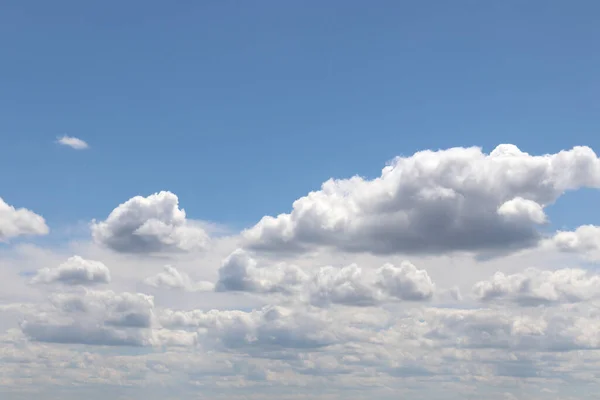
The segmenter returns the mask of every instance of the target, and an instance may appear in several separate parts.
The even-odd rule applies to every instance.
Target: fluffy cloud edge
[[[600,161],[591,148],[582,146],[552,154],[533,156],[512,145],[502,144],[487,155],[477,147],[418,152],[408,157],[396,157],[382,172],[380,177],[370,180],[356,176],[349,179],[330,179],[323,184],[320,190],[311,192],[293,203],[291,213],[264,217],[255,225],[242,233],[247,248],[269,252],[303,252],[314,247],[324,247],[349,252],[368,252],[381,255],[402,253],[441,254],[463,251],[478,253],[485,252],[511,251],[537,246],[542,236],[537,227],[547,222],[544,208],[558,199],[565,191],[588,187],[600,188]]]
[[[106,284],[111,281],[111,276],[108,267],[99,261],[85,259],[76,255],[69,258],[63,263],[56,267],[52,268],[45,268],[39,269],[30,282],[37,284],[44,284],[61,283],[67,285],[85,285]]]
[[[44,218],[30,210],[23,208],[16,208],[8,204],[0,197],[0,242],[5,242],[13,238],[21,236],[40,235],[48,235],[49,229]]]
[[[96,243],[120,253],[138,253],[187,252],[206,249],[210,238],[203,228],[186,218],[185,210],[179,208],[179,199],[174,193],[167,191],[161,191],[145,197],[141,196],[136,196],[117,206],[104,221],[92,221],[91,226],[92,237]]]

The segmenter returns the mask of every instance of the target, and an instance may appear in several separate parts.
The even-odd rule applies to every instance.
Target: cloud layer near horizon
[[[23,397],[28,389],[74,398],[128,389],[152,399],[173,396],[180,398],[374,398],[509,398],[563,399],[578,395],[578,384],[598,388],[600,372],[599,274],[589,264],[600,260],[600,228],[591,225],[548,233],[546,209],[568,190],[600,187],[600,162],[591,148],[579,147],[549,155],[530,155],[511,145],[501,145],[488,154],[475,147],[422,152],[392,160],[374,180],[357,177],[326,181],[320,189],[293,202],[290,213],[266,217],[237,235],[211,237],[206,223],[188,218],[176,194],[166,191],[132,197],[90,224],[90,239],[49,248],[12,242],[50,232],[43,217],[30,210],[12,207],[0,199],[0,241],[7,243],[0,251],[0,393]]]

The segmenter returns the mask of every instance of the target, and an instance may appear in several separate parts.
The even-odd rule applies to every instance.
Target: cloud
[[[316,349],[338,342],[338,337],[329,327],[326,317],[323,313],[297,310],[279,306],[268,306],[262,309],[249,312],[234,310],[214,310],[203,312],[198,310],[186,311],[179,311],[167,310],[161,315],[160,320],[163,326],[171,328],[202,328],[199,332],[204,338],[218,345],[228,348],[246,348],[246,351],[255,351],[281,349]]]
[[[88,143],[78,138],[65,135],[57,139],[57,143],[61,144],[61,145],[70,147],[76,150],[81,150],[88,149],[89,147]]]
[[[508,309],[488,309],[468,310],[446,309],[429,309],[415,314],[410,323],[415,325],[413,329],[437,348],[452,347],[468,349],[500,349],[516,351],[543,352],[561,352],[585,349],[600,349],[600,335],[598,329],[600,325],[597,319],[580,315],[576,312],[569,313],[566,309],[546,309],[546,313],[524,314],[518,310],[514,312]]]
[[[584,225],[579,227],[574,231],[558,231],[547,243],[552,245],[561,252],[576,253],[580,254],[588,259],[595,261],[600,260],[600,227],[592,225]]]
[[[330,309],[296,306],[286,307],[271,305],[254,310],[188,310],[154,309],[156,319],[152,324],[113,324],[105,322],[135,309],[139,303],[154,310],[152,299],[140,294],[87,291],[51,297],[52,308],[47,308],[35,318],[27,317],[20,327],[32,343],[85,344],[84,348],[76,347],[70,361],[67,356],[53,376],[68,382],[74,381],[65,371],[85,371],[92,376],[110,376],[113,382],[118,373],[100,362],[127,366],[123,381],[133,385],[140,384],[138,377],[165,379],[171,384],[183,384],[177,379],[191,375],[205,386],[216,380],[222,391],[236,386],[231,380],[233,376],[242,375],[239,382],[245,388],[252,382],[268,380],[270,385],[280,382],[280,388],[298,384],[302,387],[323,384],[335,390],[349,387],[350,381],[359,386],[397,383],[397,377],[419,389],[434,380],[442,385],[454,381],[458,375],[472,383],[482,379],[496,386],[507,375],[524,379],[539,375],[546,378],[554,371],[567,381],[581,373],[570,362],[588,365],[597,357],[594,352],[585,353],[585,362],[577,350],[595,350],[600,348],[598,315],[585,315],[584,310],[545,309],[541,312],[533,309],[483,309],[469,310],[434,308],[421,308],[392,313],[379,308],[359,309],[349,307]],[[10,376],[5,372],[37,365],[52,365],[62,359],[55,355],[49,355],[38,347],[24,351],[29,344],[20,342],[16,347],[1,341],[0,356],[5,361],[2,367],[3,376]],[[113,350],[93,349],[96,345],[129,347],[154,346],[152,351]],[[216,366],[211,377],[199,376],[212,373],[198,366],[200,361]],[[161,346],[188,346],[182,350],[161,351]],[[222,362],[232,368],[225,370],[216,368]],[[93,357],[107,357],[91,365]],[[27,375],[34,371],[28,369],[22,372]],[[38,359],[28,361],[33,353]]]
[[[70,293],[56,293],[51,296],[49,305],[26,318],[21,325],[22,332],[33,340],[47,342],[104,345],[142,346],[151,344],[151,330],[154,326],[154,300],[152,296],[136,293],[116,293],[112,291],[96,291],[86,290],[82,292]]]
[[[89,290],[88,289],[67,293],[55,293],[50,296],[48,304],[39,304],[35,306],[22,304],[10,305],[9,310],[22,310],[22,321],[19,326],[22,333],[32,341],[53,343],[110,346],[152,346],[156,347],[193,346],[197,342],[195,333],[176,330],[162,329],[155,316],[154,297],[140,293]]]
[[[109,283],[111,278],[109,269],[100,261],[87,260],[79,256],[72,256],[65,262],[54,268],[44,268],[37,271],[36,275],[32,278],[32,283],[62,283],[68,285],[91,285],[105,283]]]
[[[530,221],[536,224],[543,224],[547,219],[542,206],[534,201],[525,199],[521,197],[515,197],[514,199],[504,202],[497,210],[498,215],[519,224],[522,221]]]
[[[355,265],[350,265],[342,268],[326,267],[320,269],[311,280],[308,290],[311,303],[316,305],[323,306],[330,304],[340,304],[356,306],[371,306],[383,302],[396,300],[413,301],[425,301],[432,298],[435,287],[426,271],[418,269],[409,262],[403,261],[399,267],[388,263],[376,270],[374,274],[365,273],[362,269]]]
[[[104,327],[85,325],[75,322],[64,324],[31,322],[26,321],[21,324],[22,332],[33,340],[43,342],[67,344],[102,345],[111,346],[145,346],[149,342],[138,332],[131,332]]]
[[[113,210],[105,221],[93,221],[91,227],[93,239],[98,243],[118,252],[127,253],[150,253],[191,251],[205,248],[209,239],[208,235],[201,227],[186,219],[185,211],[179,208],[178,196],[166,190],[146,197],[137,196],[130,199]]]
[[[293,291],[307,279],[307,275],[301,270],[295,266],[283,264],[261,268],[257,268],[257,261],[250,256],[247,252],[242,249],[237,249],[224,260],[218,272],[219,278],[216,287],[216,291],[240,291],[260,293],[279,292],[287,293]]]
[[[192,292],[197,291],[210,291],[214,290],[214,284],[204,281],[194,282],[186,273],[179,271],[174,267],[168,265],[164,267],[164,271],[146,279],[144,281],[147,285],[159,288],[178,289]]]
[[[76,314],[80,317],[90,316],[96,319],[101,319],[107,324],[113,326],[145,328],[151,327],[153,323],[154,297],[140,293],[132,293],[126,292],[120,293],[116,293],[112,291],[97,291],[87,290],[82,293],[62,293],[56,294],[51,297],[51,303],[59,310],[65,313],[72,314]]]
[[[175,347],[187,347],[196,345],[196,335],[188,332],[156,330],[118,329],[110,326],[84,324],[74,321],[68,323],[48,322],[37,322],[23,321],[20,326],[23,333],[32,340],[42,342],[64,344],[79,344],[95,346],[158,347],[162,346]]]
[[[374,282],[369,282],[362,269],[355,265],[350,265],[342,268],[328,267],[321,268],[312,278],[308,288],[308,295],[311,303],[320,306],[326,306],[332,304],[339,304],[359,306],[370,306],[379,303],[383,298],[383,294],[374,284]]]
[[[566,191],[587,187],[600,187],[600,161],[589,147],[575,147],[570,150],[542,156],[533,156],[519,150],[515,145],[503,144],[487,155],[479,148],[455,148],[437,151],[420,151],[409,157],[397,157],[383,169],[380,177],[370,180],[355,176],[350,179],[329,180],[323,184],[321,190],[312,192],[294,202],[292,213],[264,217],[254,226],[243,233],[247,246],[253,249],[274,252],[292,251],[299,252],[322,246],[350,252],[368,252],[376,254],[407,253],[443,253],[457,251],[508,251],[535,245],[541,237],[537,227],[547,220],[543,210]]]
[[[25,235],[48,235],[49,229],[45,222],[44,218],[27,209],[23,208],[16,209],[15,207],[9,205],[0,197],[0,242],[4,242],[12,238]]]
[[[391,264],[386,264],[373,272],[366,272],[354,264],[341,268],[329,266],[320,268],[311,274],[295,266],[282,263],[262,266],[245,250],[237,249],[224,260],[219,270],[219,279],[216,285],[216,291],[234,291],[258,293],[278,293],[293,296],[298,299],[304,298],[310,303],[321,307],[336,304],[359,306],[368,306],[387,301],[399,300],[410,301],[422,301],[431,299],[434,292],[434,285],[426,271],[418,269],[408,261],[403,262],[397,267]]]
[[[411,262],[404,261],[397,267],[391,264],[386,264],[377,271],[378,280],[377,285],[383,289],[385,293],[402,300],[411,301],[419,301],[431,299],[433,295],[435,287],[426,271],[417,269]]]
[[[599,323],[596,314],[585,315],[581,310],[547,309],[542,313],[533,309],[461,309],[439,308],[412,309],[403,314],[397,314],[384,319],[377,315],[378,309],[363,313],[356,309],[331,309],[266,306],[260,309],[251,311],[233,310],[163,310],[158,317],[163,327],[169,329],[197,331],[200,344],[216,349],[269,358],[285,350],[288,357],[294,358],[294,352],[309,352],[317,350],[326,354],[334,354],[336,348],[345,356],[358,353],[365,358],[386,354],[392,360],[397,355],[407,352],[432,355],[445,349],[470,350],[481,352],[492,349],[525,352],[565,352],[584,349],[600,349]],[[356,362],[363,367],[370,364],[365,360]],[[371,360],[381,365],[383,360]]]
[[[581,269],[562,269],[554,271],[546,271],[530,268],[521,273],[509,275],[498,272],[489,280],[476,283],[473,288],[476,298],[482,301],[499,301],[504,300],[527,306],[534,306],[542,304],[563,303],[573,303],[600,297],[600,276],[590,274],[586,271]]]
[[[505,391],[518,390],[533,399],[581,397],[581,385],[592,388],[600,384],[600,313],[599,309],[600,277],[579,256],[600,261],[599,227],[589,225],[543,237],[539,226],[549,222],[544,210],[565,191],[596,185],[597,160],[589,148],[581,148],[537,158],[502,145],[488,155],[475,148],[425,152],[396,160],[375,180],[356,178],[325,183],[323,189],[295,202],[292,213],[274,218],[276,229],[255,226],[239,237],[186,218],[175,195],[166,191],[146,197],[137,196],[116,208],[105,220],[92,222],[93,243],[74,242],[57,247],[24,245],[0,247],[0,396],[65,393],[68,398],[114,394],[123,386],[148,399],[197,396],[200,387],[205,398],[358,398],[509,398]],[[24,277],[41,266],[31,281],[45,285],[29,285]],[[544,244],[509,256],[505,253],[522,247]],[[152,296],[139,292],[142,283],[152,286]],[[499,258],[474,257],[473,252],[488,252]],[[108,284],[112,290],[99,290],[98,284]],[[574,268],[562,268],[566,258]],[[522,266],[539,265],[542,269],[526,269]],[[149,259],[144,253],[160,253]]]

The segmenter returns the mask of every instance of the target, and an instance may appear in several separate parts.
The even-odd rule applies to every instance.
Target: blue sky
[[[600,200],[600,106],[599,1],[387,1],[158,1],[0,0],[0,347],[0,398],[11,400],[137,399],[162,400],[444,399],[535,400],[594,399],[600,387],[600,214],[595,211]]]
[[[399,154],[409,155],[420,149],[478,145],[489,151],[502,142],[514,143],[529,153],[555,152],[581,143],[597,148],[600,117],[598,101],[600,58],[596,50],[600,35],[597,17],[600,7],[596,1],[416,2],[379,1],[367,7],[363,1],[293,2],[181,1],[176,4],[158,1],[90,2],[60,1],[4,1],[0,15],[1,74],[4,78],[0,95],[1,169],[14,172],[0,176],[4,199],[41,212],[51,222],[64,224],[106,216],[113,206],[137,194],[145,195],[164,189],[177,193],[190,216],[241,227],[253,224],[263,215],[289,211],[291,202],[330,177],[376,176],[386,161]],[[91,151],[73,152],[54,144],[57,135],[79,136],[90,144]],[[561,213],[553,212],[553,220],[562,225]],[[597,195],[584,201],[595,204]]]

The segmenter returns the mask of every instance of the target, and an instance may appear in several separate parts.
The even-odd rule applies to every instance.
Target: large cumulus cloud
[[[8,204],[0,197],[0,242],[3,242],[15,237],[25,235],[44,235],[48,233],[49,229],[43,217],[25,208],[16,208]]]
[[[186,214],[184,210],[179,208],[179,201],[176,195],[167,191],[163,191],[146,197],[137,196],[130,199],[113,210],[105,221],[93,221],[91,227],[94,240],[99,243],[118,252],[129,253],[148,253],[198,250],[205,247],[209,239],[207,233],[198,225],[186,219]]]
[[[380,177],[370,180],[355,176],[350,179],[329,180],[323,184],[321,190],[312,192],[294,202],[292,212],[274,217],[266,216],[257,224],[243,233],[250,248],[276,252],[285,251],[301,251],[317,246],[326,246],[349,252],[396,253],[442,253],[452,251],[510,250],[535,245],[541,237],[537,227],[547,220],[543,209],[568,190],[600,186],[600,161],[589,147],[578,147],[553,154],[536,156],[523,152],[513,145],[504,144],[486,154],[479,148],[455,148],[437,151],[421,151],[409,157],[398,157],[384,168]]]

